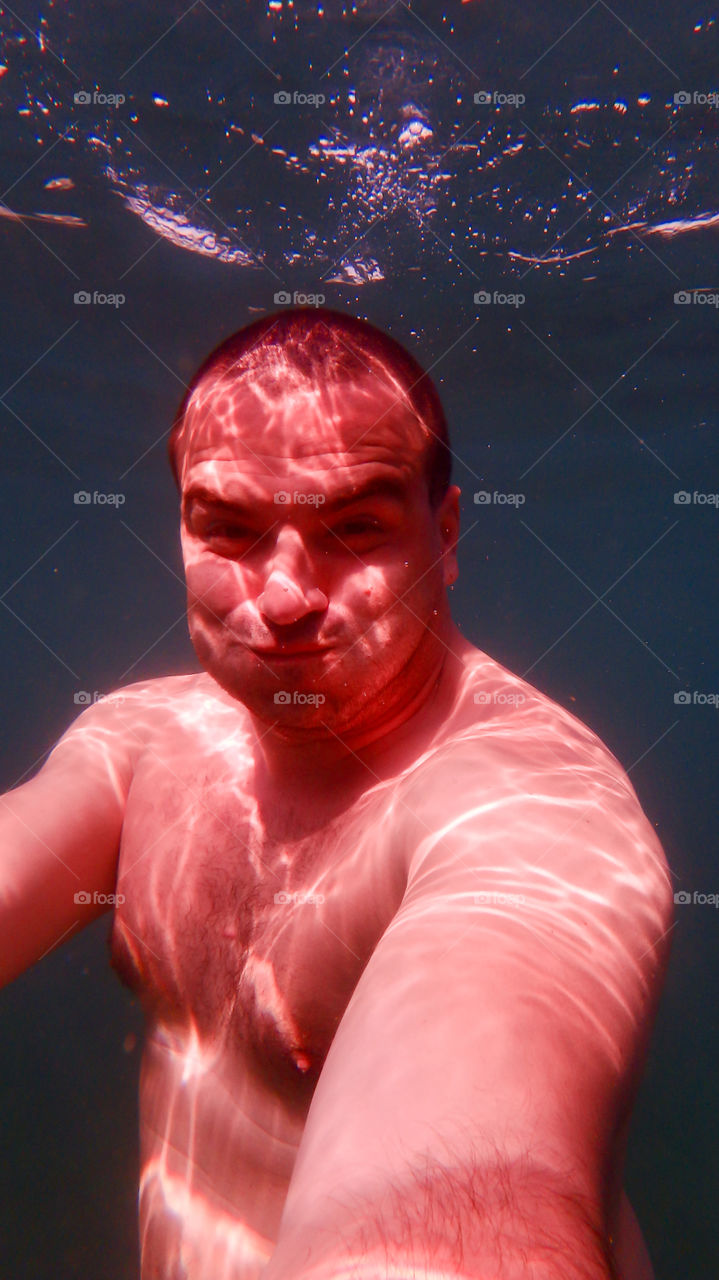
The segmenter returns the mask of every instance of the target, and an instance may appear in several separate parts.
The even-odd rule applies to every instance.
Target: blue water
[[[104,692],[126,681],[198,668],[186,635],[175,495],[163,442],[185,382],[208,350],[231,331],[274,306],[276,293],[310,293],[386,328],[434,372],[450,423],[466,528],[452,610],[467,637],[589,722],[625,765],[666,850],[680,890],[717,893],[715,803],[717,705],[674,702],[675,693],[718,694],[716,572],[719,477],[715,378],[719,319],[717,250],[719,109],[716,105],[719,15],[705,6],[555,4],[537,16],[518,4],[318,4],[113,5],[82,0],[72,6],[22,3],[0,13],[3,186],[0,231],[3,266],[1,402],[3,791],[33,771],[75,714],[77,690]],[[136,1113],[139,1013],[107,967],[105,918],[0,994],[0,1104],[4,1184],[0,1202],[0,1276],[129,1280],[136,1275]],[[626,1180],[661,1280],[713,1278],[719,1258],[712,1224],[718,1132],[714,1098],[719,916],[711,906],[679,906],[672,965],[633,1129]],[[474,504],[477,490],[524,493],[522,507]],[[74,504],[76,490],[123,493],[122,507]],[[124,296],[122,304],[74,302],[76,292]],[[514,295],[514,302],[474,302],[476,293]],[[274,103],[275,92],[304,95],[297,103]]]

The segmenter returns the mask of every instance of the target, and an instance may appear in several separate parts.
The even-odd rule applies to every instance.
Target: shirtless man
[[[140,1080],[142,1280],[455,1280],[648,1280],[652,1268],[622,1186],[626,1132],[665,969],[673,899],[664,855],[622,768],[589,728],[465,640],[452,622],[445,589],[457,578],[458,489],[450,484],[446,428],[435,389],[403,349],[370,326],[329,311],[299,308],[259,320],[218,348],[193,381],[170,439],[180,492],[190,635],[204,672],[134,684],[82,711],[34,779],[3,796],[0,877],[0,980],[10,981],[69,933],[108,910],[99,895],[118,893],[111,936],[112,963],[145,1007],[146,1029]]]

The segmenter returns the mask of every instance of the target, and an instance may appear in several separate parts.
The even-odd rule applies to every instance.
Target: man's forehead
[[[260,379],[217,377],[206,379],[191,398],[179,444],[187,465],[209,458],[253,460],[271,470],[284,462],[302,462],[303,466],[320,468],[372,460],[404,459],[414,471],[430,437],[426,426],[419,421],[400,391],[376,376],[369,375],[355,380],[319,383],[305,378],[288,379],[283,387],[264,385]]]
[[[248,506],[277,503],[277,492],[321,494],[322,510],[362,499],[376,498],[402,503],[413,502],[417,492],[424,491],[424,481],[421,474],[406,459],[381,462],[375,458],[365,463],[352,462],[345,465],[307,467],[303,461],[286,459],[280,464],[273,458],[271,469],[262,458],[253,459],[249,464],[236,458],[226,460],[193,455],[190,465],[185,469],[182,488],[185,497],[233,505]],[[316,508],[300,505],[300,512],[311,513]]]

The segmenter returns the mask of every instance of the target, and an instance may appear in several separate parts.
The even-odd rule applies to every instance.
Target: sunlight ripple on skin
[[[530,1230],[532,1249],[559,1229],[565,1257],[616,1247],[621,1280],[644,1280],[652,1274],[623,1189],[625,1133],[668,955],[673,893],[662,849],[621,766],[587,726],[468,642],[452,621],[447,592],[458,576],[459,490],[449,482],[434,501],[426,473],[428,428],[395,378],[363,360],[350,377],[297,373],[274,341],[248,370],[209,377],[191,399],[176,440],[189,631],[202,672],[138,682],[87,708],[61,739],[36,779],[1,798],[10,836],[0,895],[8,926],[0,960],[16,974],[54,942],[69,911],[71,928],[102,913],[70,896],[78,882],[117,895],[110,944],[112,965],[142,1005],[147,1025],[140,1074],[140,1227],[142,1280],[324,1280],[366,1256],[357,1230],[386,1236],[411,1273],[418,1248],[439,1271],[457,1234],[491,1275],[497,1233]],[[432,1201],[452,1177],[451,1195]]]

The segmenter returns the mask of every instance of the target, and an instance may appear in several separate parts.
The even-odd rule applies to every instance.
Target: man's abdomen
[[[271,1255],[305,1118],[294,1115],[236,1060],[226,1053],[160,1027],[150,1033],[143,1055],[140,1088],[140,1152],[139,1225],[142,1280],[257,1280]]]

